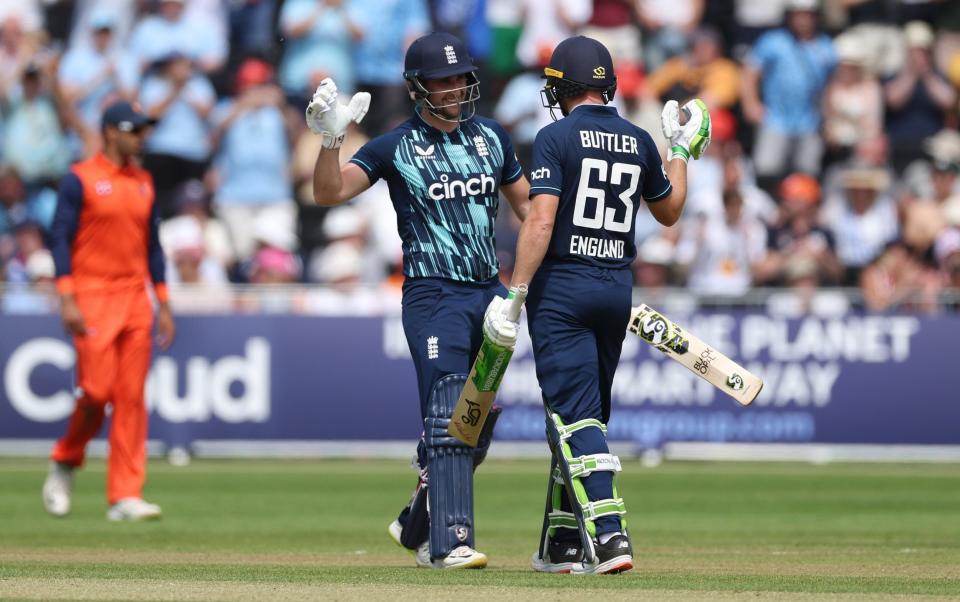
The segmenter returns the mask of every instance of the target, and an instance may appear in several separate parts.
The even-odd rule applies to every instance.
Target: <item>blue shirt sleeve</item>
[[[649,133],[641,131],[640,138],[645,150],[646,163],[642,194],[646,202],[654,202],[665,198],[672,190],[672,185],[668,178],[657,147]]]
[[[517,158],[516,153],[511,140],[505,129],[499,123],[493,122],[493,129],[499,140],[503,155],[503,166],[501,176],[501,184],[510,184],[519,180],[522,175],[522,169]]]
[[[56,277],[71,275],[71,248],[78,227],[83,198],[83,190],[81,180],[73,173],[69,173],[61,181],[58,192],[57,204],[50,232],[51,250],[54,260]]]
[[[160,216],[157,202],[155,201],[151,209],[151,214],[149,220],[148,265],[152,282],[156,284],[165,283],[165,256],[160,241],[159,234]]]
[[[775,57],[778,39],[777,35],[779,32],[775,30],[761,35],[750,51],[746,62],[762,70],[766,68]]]
[[[543,129],[538,133],[534,143],[531,170],[531,186],[529,194],[531,198],[537,194],[548,194],[560,196],[562,179],[563,178],[561,156],[561,148],[550,127]]]
[[[386,177],[391,164],[391,158],[394,148],[393,136],[382,135],[369,141],[360,148],[349,161],[359,166],[367,175],[372,185],[382,178]]]

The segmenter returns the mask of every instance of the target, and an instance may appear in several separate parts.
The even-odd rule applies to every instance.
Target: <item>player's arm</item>
[[[672,226],[679,220],[685,204],[687,185],[687,160],[700,158],[709,146],[711,139],[712,129],[709,111],[701,99],[693,99],[681,107],[678,103],[672,100],[665,104],[661,117],[662,130],[670,145],[665,172],[672,186],[663,196],[646,197],[648,201],[648,206],[657,221],[666,226]]]
[[[514,212],[521,221],[525,221],[529,214],[531,203],[529,199],[530,184],[526,177],[521,175],[517,180],[509,184],[501,185],[501,191],[510,204]]]
[[[175,323],[169,301],[169,296],[165,278],[165,256],[160,242],[159,233],[160,218],[158,204],[154,201],[149,222],[148,267],[158,304],[158,310],[156,319],[157,331],[157,342],[164,351],[171,345],[175,336]]]
[[[559,196],[551,194],[536,194],[530,203],[529,213],[521,228],[518,239],[515,262],[511,286],[516,287],[520,285],[529,283],[543,261],[550,243],[559,203]]]
[[[687,189],[687,162],[679,158],[670,159],[665,167],[667,175],[672,187],[670,193],[663,197],[647,204],[654,218],[663,225],[669,227],[675,224],[681,217],[685,204]]]
[[[85,322],[74,297],[74,285],[72,275],[71,249],[78,228],[83,199],[83,190],[81,180],[73,173],[69,173],[62,179],[58,192],[57,204],[50,232],[51,242],[51,251],[54,258],[57,290],[60,296],[61,317],[67,331],[74,336],[82,336],[86,334]]]
[[[360,167],[353,163],[346,163],[341,167],[339,157],[339,148],[333,149],[323,148],[319,154],[313,171],[313,189],[314,201],[321,206],[333,206],[345,202],[369,188],[371,184],[368,176]]]
[[[314,167],[313,179],[315,203],[324,206],[330,206],[340,204],[358,194],[371,185],[370,177],[356,164],[340,166],[339,150],[346,136],[346,129],[351,121],[358,123],[362,120],[368,110],[371,98],[369,93],[360,92],[354,95],[346,106],[337,101],[337,88],[332,79],[326,78],[321,82],[306,110],[305,116],[308,127],[316,134],[322,136],[321,149]]]

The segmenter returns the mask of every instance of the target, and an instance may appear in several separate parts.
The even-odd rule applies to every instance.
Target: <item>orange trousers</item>
[[[126,290],[118,292],[77,293],[77,304],[84,317],[87,335],[73,338],[77,354],[76,379],[79,390],[75,409],[70,418],[65,436],[57,441],[51,454],[51,460],[79,468],[84,462],[87,443],[98,433],[103,423],[107,404],[112,406],[107,466],[106,495],[110,505],[125,497],[141,497],[146,475],[146,448],[148,417],[144,395],[145,382],[150,364],[152,345],[153,310],[145,290]]]

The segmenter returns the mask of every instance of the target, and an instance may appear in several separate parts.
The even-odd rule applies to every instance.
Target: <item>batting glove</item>
[[[661,115],[661,124],[663,133],[671,145],[668,154],[668,160],[679,158],[686,162],[691,156],[695,159],[699,159],[709,146],[712,134],[712,126],[709,110],[701,99],[694,99],[680,107],[677,101],[673,100],[667,102]],[[680,121],[681,112],[686,118],[685,124],[681,125]]]
[[[484,337],[500,347],[512,348],[516,345],[519,329],[519,323],[509,319],[506,314],[509,303],[504,297],[495,296],[488,306],[484,316],[483,327]]]
[[[347,105],[340,104],[337,99],[338,92],[334,80],[327,78],[321,82],[306,109],[305,115],[307,125],[314,133],[322,136],[322,144],[323,148],[333,149],[340,148],[345,138],[347,127],[351,121],[360,123],[368,111],[371,98],[370,93],[362,92],[354,94]]]

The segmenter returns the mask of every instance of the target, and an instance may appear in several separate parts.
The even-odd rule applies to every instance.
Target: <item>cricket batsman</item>
[[[476,66],[458,37],[445,33],[432,33],[415,40],[406,53],[404,77],[415,108],[412,116],[394,129],[368,142],[341,168],[338,154],[349,122],[360,122],[371,101],[369,93],[356,93],[345,106],[338,101],[336,84],[328,78],[321,83],[306,110],[307,125],[323,139],[313,176],[315,201],[324,207],[346,202],[380,179],[386,179],[396,213],[403,254],[402,322],[417,374],[424,433],[417,450],[421,475],[410,503],[388,529],[393,539],[416,552],[417,566],[439,568],[483,568],[488,557],[476,550],[473,515],[473,467],[484,457],[491,438],[488,432],[475,450],[447,434],[451,415],[485,334],[500,345],[513,347],[518,326],[503,321],[483,327],[484,308],[507,295],[499,279],[493,226],[499,207],[499,193],[503,193],[520,219],[527,217],[529,188],[506,131],[494,121],[473,114],[480,90]]]
[[[112,406],[106,486],[109,521],[133,521],[160,518],[161,508],[141,498],[146,475],[146,448],[148,417],[143,392],[151,358],[154,312],[147,287],[150,280],[159,305],[157,316],[157,340],[164,349],[172,343],[175,330],[164,278],[164,258],[158,236],[159,221],[151,176],[135,162],[143,148],[145,133],[153,121],[123,100],[106,107],[102,117],[103,152],[74,165],[61,182],[51,235],[63,324],[73,339],[76,350],[76,381],[78,396],[65,436],[57,441],[51,454],[51,467],[43,488],[44,507],[53,516],[65,516],[70,510],[74,471],[84,464],[86,446],[103,424],[107,403]]]
[[[614,484],[614,474],[621,469],[618,457],[610,454],[605,435],[610,412],[611,387],[630,313],[635,220],[640,204],[645,204],[659,222],[669,227],[679,219],[685,203],[688,157],[699,158],[710,141],[710,114],[699,99],[683,106],[690,118],[680,126],[678,102],[669,101],[662,114],[663,131],[671,146],[665,169],[651,135],[623,118],[609,105],[618,85],[608,50],[595,39],[579,36],[559,43],[544,74],[543,102],[553,115],[558,108],[564,117],[543,128],[535,139],[531,177],[531,209],[519,235],[513,285],[530,284],[526,304],[537,372],[545,403],[548,442],[552,453],[549,489],[540,547],[531,560],[534,569],[542,572],[613,573],[632,569],[632,548],[625,525],[625,505]]]

